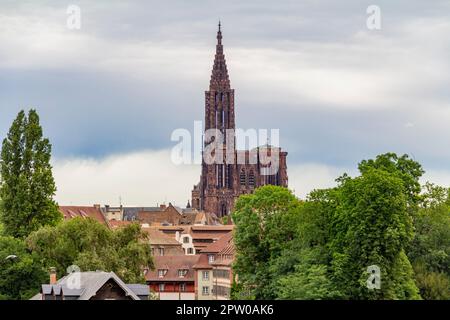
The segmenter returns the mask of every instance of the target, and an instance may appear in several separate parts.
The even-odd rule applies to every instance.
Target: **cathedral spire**
[[[218,45],[221,45],[222,36],[221,31],[221,23],[219,19],[218,27],[218,31],[217,35]]]
[[[216,89],[214,90],[223,89],[230,89],[230,83],[226,63],[225,57],[223,51],[222,39],[221,22],[219,21],[218,27],[216,51],[214,61],[210,84],[210,89]]]

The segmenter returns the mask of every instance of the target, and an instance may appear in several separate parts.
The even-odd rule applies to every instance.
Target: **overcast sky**
[[[184,206],[189,198],[192,185],[199,180],[200,166],[176,166],[171,163],[170,152],[175,143],[170,140],[171,132],[178,128],[193,129],[194,121],[204,119],[204,92],[208,88],[215,47],[218,19],[222,21],[223,41],[232,86],[235,90],[236,125],[241,128],[280,128],[280,145],[288,151],[289,186],[302,198],[313,188],[332,186],[335,178],[345,171],[353,174],[359,161],[386,152],[407,153],[423,164],[429,180],[448,186],[450,177],[450,1],[401,0],[397,1],[326,1],[322,0],[296,1],[87,1],[22,1],[0,0],[0,136],[4,137],[19,109],[37,108],[46,133],[53,145],[54,174],[58,187],[57,200],[62,204],[117,204],[120,196],[125,205],[155,205],[164,201]],[[369,30],[366,25],[368,5],[377,4],[381,10],[381,30]],[[81,10],[81,30],[67,29],[68,5],[78,5]]]

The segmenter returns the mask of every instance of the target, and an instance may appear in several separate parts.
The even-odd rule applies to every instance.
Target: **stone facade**
[[[249,151],[245,150],[240,151],[236,150],[235,125],[234,89],[231,88],[225,57],[223,51],[221,28],[219,24],[215,57],[210,82],[209,90],[205,92],[205,132],[203,146],[204,154],[216,138],[206,133],[211,129],[221,133],[223,140],[223,159],[212,164],[203,157],[200,181],[192,191],[192,208],[215,214],[219,217],[229,215],[233,208],[235,200],[242,194],[251,193],[258,187],[269,184],[287,187],[288,181],[286,159],[287,153],[279,148],[268,145],[262,146]],[[268,170],[276,167],[277,170]],[[227,134],[233,131],[232,135]],[[276,162],[277,166],[272,165]]]

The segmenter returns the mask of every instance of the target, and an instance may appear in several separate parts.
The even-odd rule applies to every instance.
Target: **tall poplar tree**
[[[4,226],[4,234],[16,237],[25,237],[33,231],[44,225],[55,225],[62,217],[53,198],[57,189],[52,174],[52,168],[50,164],[51,152],[51,145],[48,139],[44,137],[37,112],[32,109],[27,116],[23,110],[19,112],[2,144],[0,167],[0,197],[2,201],[0,205],[0,220]]]

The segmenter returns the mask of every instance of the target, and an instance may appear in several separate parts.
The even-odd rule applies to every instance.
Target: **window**
[[[155,254],[155,249],[153,248],[151,248],[151,255],[154,256]]]
[[[188,248],[187,251],[188,254],[194,254],[193,248]]]
[[[187,237],[183,237],[183,243],[185,243],[185,244],[189,243],[189,237],[185,236]]]
[[[222,164],[218,164],[217,166],[216,164],[216,170],[217,186],[218,188],[222,188],[224,185],[224,181],[223,176],[224,172],[223,170],[223,166]]]
[[[178,275],[179,277],[183,277],[187,274],[188,270],[184,269],[179,269],[178,271]]]
[[[163,284],[159,284],[159,292],[164,292],[165,290],[165,284],[161,283]]]
[[[244,169],[242,169],[240,173],[240,184],[241,186],[245,186],[246,184],[246,175]]]
[[[180,290],[181,292],[185,292],[186,290],[186,284],[185,283],[181,283],[180,286]]]
[[[164,248],[159,248],[159,254],[160,256],[164,256]]]
[[[209,271],[203,271],[202,276],[203,280],[209,280]]]
[[[234,188],[233,187],[232,171],[233,169],[231,165],[232,164],[227,164],[226,167],[226,174],[225,179],[226,187],[230,189]]]
[[[254,172],[252,169],[249,174],[249,183],[250,187],[255,187],[255,179]]]
[[[222,286],[214,286],[213,289],[213,293],[219,296],[226,297],[226,298],[230,296],[230,288]]]
[[[205,295],[209,295],[209,287],[207,286],[203,286],[202,289],[202,294]]]
[[[213,270],[213,277],[216,278],[226,279],[230,279],[230,272],[228,270],[218,269],[217,270]]]
[[[221,208],[221,216],[226,216],[228,214],[227,205],[224,203],[222,203]]]
[[[167,270],[165,269],[158,269],[158,277],[161,278],[165,276],[167,272]]]
[[[208,261],[209,263],[213,263],[215,259],[214,255],[210,254],[209,256],[208,254]]]

